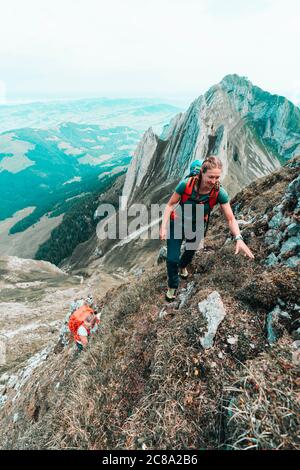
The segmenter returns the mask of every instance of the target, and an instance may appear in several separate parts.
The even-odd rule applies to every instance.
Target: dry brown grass
[[[200,280],[196,278],[196,292],[184,310],[176,310],[176,305],[168,307],[170,315],[159,320],[159,311],[164,304],[162,287],[165,281],[164,268],[159,268],[156,273],[143,277],[141,281],[131,285],[117,288],[107,294],[101,329],[92,340],[89,351],[75,359],[66,351],[50,358],[43,371],[35,371],[34,376],[22,392],[22,397],[11,407],[5,410],[4,423],[9,432],[2,433],[1,440],[3,448],[92,449],[180,449],[203,448],[209,449],[224,448],[238,448],[241,428],[245,433],[247,421],[245,411],[238,411],[235,417],[227,420],[226,402],[236,391],[239,380],[245,383],[243,360],[252,358],[254,367],[265,344],[265,338],[259,322],[253,321],[253,311],[245,309],[218,286],[225,303],[227,315],[215,339],[215,347],[204,352],[199,345],[199,337],[206,327],[197,310],[197,303],[208,295],[212,288],[202,289]],[[236,346],[228,346],[226,336],[238,333],[240,340]],[[17,411],[20,415],[18,422],[13,424],[11,418]],[[248,413],[253,413],[256,403],[249,402]],[[283,382],[290,380],[289,371],[284,371]],[[265,358],[265,363],[269,364],[274,358],[274,354]],[[262,437],[266,432],[263,420],[261,426]],[[260,446],[268,445],[261,437]],[[224,354],[222,360],[217,356],[220,351]],[[247,336],[242,336],[247,324]],[[255,344],[254,350],[249,347],[250,342]],[[247,362],[246,377],[250,376]],[[276,396],[275,407],[280,403]],[[244,439],[241,445],[251,442]],[[284,440],[281,447],[289,444]]]
[[[289,337],[285,336],[267,353],[262,354],[256,359],[248,362],[231,376],[224,388],[226,398],[224,398],[224,408],[227,412],[226,433],[226,442],[227,448],[236,450],[245,449],[300,449],[300,384],[299,377],[300,367],[293,364],[291,342]]]

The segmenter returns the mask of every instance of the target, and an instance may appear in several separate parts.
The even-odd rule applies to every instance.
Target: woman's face
[[[216,169],[207,170],[206,173],[202,173],[201,189],[210,191],[215,184],[215,183],[220,181],[221,173],[221,169],[216,168]]]

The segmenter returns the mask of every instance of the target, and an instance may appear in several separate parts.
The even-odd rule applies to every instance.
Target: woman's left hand
[[[245,244],[243,240],[238,240],[236,243],[236,247],[235,254],[237,254],[241,252],[245,255],[243,256],[248,256],[249,258],[254,259],[254,255],[253,254],[246,244]]]

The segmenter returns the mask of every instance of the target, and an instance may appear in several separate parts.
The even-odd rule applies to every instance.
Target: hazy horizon
[[[43,0],[28,0],[24,2],[17,0],[4,0],[1,11],[0,50],[0,104],[29,101],[100,98],[149,98],[186,106],[227,75],[235,73],[247,77],[254,84],[271,93],[284,96],[297,105],[300,101],[300,68],[298,47],[298,19],[300,15],[300,3],[295,0],[250,0],[241,2],[236,0],[154,0],[150,3],[133,0],[63,0]]]
[[[116,95],[112,96],[98,95],[93,95],[85,94],[87,95],[61,96],[50,96],[46,97],[45,95],[28,97],[24,98],[19,96],[20,97],[15,97],[10,100],[6,99],[5,103],[0,103],[0,106],[10,106],[43,102],[60,102],[69,101],[92,100],[100,100],[104,99],[111,100],[118,99],[131,100],[137,100],[161,103],[173,105],[175,107],[188,106],[195,97],[191,101],[187,98],[179,98],[153,96],[152,97],[146,96],[134,96]]]

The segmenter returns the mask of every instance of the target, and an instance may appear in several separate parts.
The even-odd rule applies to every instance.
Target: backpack
[[[199,173],[203,164],[203,161],[201,160],[196,160],[191,163],[189,171],[190,171],[188,177],[197,176]]]
[[[83,305],[74,312],[71,316],[69,320],[68,326],[70,331],[74,337],[75,342],[79,340],[79,336],[77,332],[79,327],[84,324],[84,322],[88,316],[94,313],[94,310],[86,305]],[[88,333],[89,335],[89,331],[88,329]]]
[[[208,227],[209,222],[210,214],[214,206],[216,205],[218,197],[220,190],[220,183],[216,183],[209,193],[209,212],[204,217],[205,225],[206,223],[205,230],[205,234],[206,234]],[[188,178],[184,192],[181,197],[180,204],[183,204],[188,201],[188,200],[191,196],[197,177],[193,176],[192,176]],[[170,215],[171,220],[175,220],[176,216],[176,212],[177,211],[173,210]],[[204,204],[204,202],[199,202],[199,204]]]

